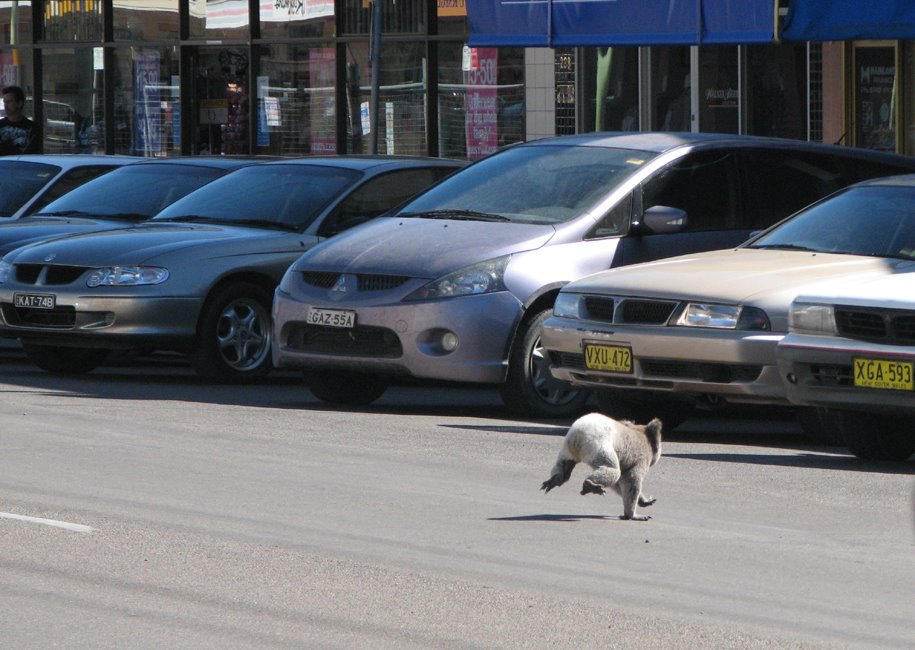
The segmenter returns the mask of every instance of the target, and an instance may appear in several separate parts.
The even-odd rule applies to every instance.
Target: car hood
[[[750,303],[765,307],[768,303],[787,306],[798,292],[809,285],[843,276],[854,277],[883,276],[898,272],[915,270],[915,262],[891,259],[795,251],[737,248],[677,257],[605,271],[578,280],[566,286],[565,290],[586,293],[601,293],[739,304]]]
[[[17,247],[58,236],[78,233],[93,232],[101,230],[125,228],[125,221],[100,218],[76,217],[34,217],[30,216],[0,225],[0,256]]]
[[[553,226],[475,221],[392,217],[377,219],[351,231],[339,235],[306,253],[295,268],[356,273],[379,273],[434,278],[451,271],[474,263],[513,253],[536,249],[546,244],[555,233]]]
[[[838,304],[852,306],[875,306],[881,308],[915,310],[915,272],[906,272],[885,276],[868,277],[856,279],[843,278],[805,287],[802,293],[797,296],[795,300],[825,304]]]
[[[75,235],[30,245],[12,252],[12,262],[18,264],[28,263],[41,264],[53,260],[53,264],[84,266],[95,266],[145,263],[173,252],[196,248],[231,244],[243,239],[247,243],[261,240],[265,241],[286,233],[276,230],[217,225],[181,223],[153,223],[147,222],[134,227]]]

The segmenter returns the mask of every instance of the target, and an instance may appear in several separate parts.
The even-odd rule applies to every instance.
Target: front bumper
[[[502,383],[505,379],[510,341],[523,310],[520,301],[507,291],[437,300],[409,302],[397,301],[345,304],[308,298],[300,299],[277,289],[273,309],[274,335],[273,360],[277,367],[339,370],[472,383]],[[305,320],[309,307],[355,311],[355,327],[347,329],[307,324]],[[447,333],[457,335],[457,348],[448,352],[441,345],[442,336]]]
[[[778,370],[775,353],[777,345],[783,334],[779,333],[659,326],[608,325],[604,327],[597,323],[554,316],[545,322],[542,337],[543,346],[549,355],[552,374],[558,379],[593,388],[625,388],[673,392],[696,398],[714,397],[737,403],[788,403]],[[627,373],[594,370],[586,367],[584,354],[586,342],[631,348],[633,372]]]
[[[893,346],[869,343],[836,337],[788,334],[778,347],[777,354],[779,369],[785,384],[787,397],[793,402],[800,405],[881,411],[893,410],[910,414],[915,412],[915,391],[906,390],[857,387],[854,382],[854,358],[860,358],[898,361],[915,364],[915,348],[908,346]]]
[[[142,346],[182,349],[191,344],[196,334],[198,316],[202,305],[202,299],[189,297],[134,295],[103,296],[64,291],[40,291],[54,294],[56,302],[54,309],[16,308],[13,302],[13,290],[5,288],[0,294],[0,336],[26,340],[48,345],[126,349]]]

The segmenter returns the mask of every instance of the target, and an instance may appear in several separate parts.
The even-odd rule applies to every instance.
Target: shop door
[[[852,118],[854,138],[854,146],[858,147],[892,152],[897,150],[897,60],[896,46],[892,43],[871,43],[867,44],[856,44],[853,48]]]
[[[738,46],[719,46],[711,45],[697,48],[699,73],[698,100],[699,132],[734,134],[740,133],[740,90],[739,55]]]
[[[239,47],[200,47],[192,53],[191,75],[193,80],[191,114],[193,122],[192,135],[192,153],[203,155],[229,155],[250,154],[249,119],[249,92],[248,75],[249,59],[247,49]]]

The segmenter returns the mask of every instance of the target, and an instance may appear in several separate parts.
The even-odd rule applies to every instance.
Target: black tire
[[[272,370],[271,349],[272,337],[270,312],[272,303],[272,294],[260,286],[248,283],[238,283],[219,288],[208,298],[201,316],[196,343],[191,355],[192,362],[198,374],[206,379],[225,382],[243,382],[262,378]]]
[[[537,313],[523,325],[510,354],[507,380],[500,388],[501,397],[509,411],[518,416],[554,419],[573,417],[582,413],[591,394],[589,389],[573,386],[552,376],[549,369],[549,363],[541,344],[542,324],[552,313],[551,308]]]
[[[671,431],[696,413],[696,409],[691,404],[666,394],[648,391],[617,389],[601,389],[595,391],[595,396],[600,412],[617,420],[628,420],[642,425],[654,418],[659,418],[662,422],[665,431]]]
[[[364,374],[341,372],[321,372],[305,371],[305,382],[313,395],[322,401],[333,404],[361,406],[370,404],[382,396],[388,387],[387,381],[378,377]]]
[[[806,436],[816,444],[827,446],[840,446],[844,444],[838,425],[833,416],[832,412],[825,409],[812,407],[803,407],[797,410],[797,419]]]
[[[23,341],[22,343],[24,351],[28,359],[44,371],[57,374],[79,375],[88,373],[104,363],[111,350],[96,348],[79,348],[41,345]]]
[[[915,454],[915,434],[906,418],[885,416],[874,413],[838,410],[830,412],[837,423],[840,434],[850,451],[860,459],[875,461],[903,461]]]

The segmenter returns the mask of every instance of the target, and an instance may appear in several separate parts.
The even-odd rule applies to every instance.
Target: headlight
[[[12,265],[4,260],[0,260],[0,285],[5,284],[9,278],[12,270]]]
[[[421,287],[407,296],[404,300],[421,300],[454,297],[497,292],[505,290],[504,279],[504,271],[511,256],[505,256],[469,266],[442,277]]]
[[[675,324],[679,326],[726,329],[751,330],[770,330],[770,324],[767,315],[760,309],[754,307],[701,303],[689,303],[680,315]]]
[[[578,294],[560,292],[557,296],[553,308],[553,315],[560,317],[576,319],[580,318],[579,308],[580,302],[580,298]]]
[[[90,274],[86,281],[87,287],[112,286],[130,286],[162,284],[169,276],[167,269],[156,267],[132,266],[115,266],[97,269]]]
[[[801,303],[793,303],[789,312],[789,331],[797,333],[820,334],[834,335],[837,333],[833,307],[828,305]]]

